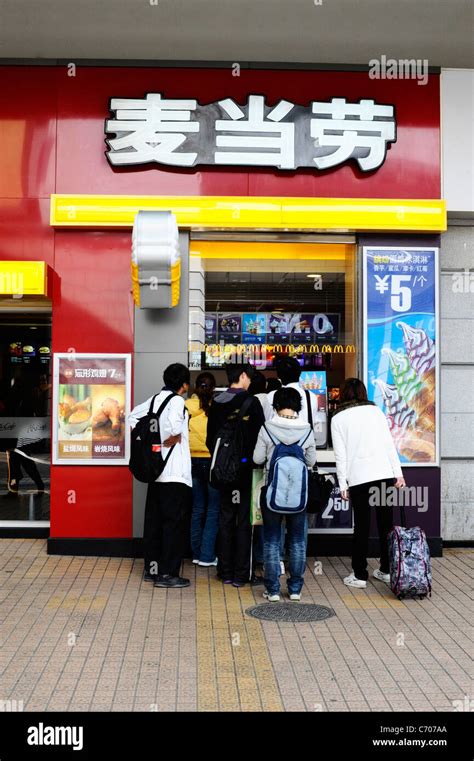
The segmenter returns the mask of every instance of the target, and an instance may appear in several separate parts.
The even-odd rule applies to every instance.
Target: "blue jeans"
[[[263,565],[264,559],[264,533],[262,525],[255,525],[254,529],[253,551],[256,565]],[[285,524],[283,520],[281,524],[280,558],[284,562],[285,548]]]
[[[280,594],[280,548],[282,519],[285,518],[288,534],[289,556],[289,576],[287,584],[289,594],[300,593],[303,585],[303,579],[306,563],[306,551],[308,522],[307,522],[307,511],[293,515],[285,515],[274,513],[264,506],[263,510],[264,532],[264,581],[266,590],[271,594]]]
[[[193,558],[205,562],[213,562],[216,557],[216,540],[218,528],[220,500],[220,492],[209,484],[210,458],[192,458],[192,491],[193,501],[191,523],[191,543]]]

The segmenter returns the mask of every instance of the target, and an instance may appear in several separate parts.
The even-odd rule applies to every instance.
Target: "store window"
[[[49,521],[50,511],[49,491],[50,485],[50,448],[51,372],[51,315],[42,306],[38,312],[29,313],[22,311],[21,306],[14,309],[0,308],[0,495],[1,501],[0,524],[7,525],[19,521]]]
[[[192,371],[208,369],[215,374],[218,385],[225,386],[225,363],[249,361],[268,378],[276,377],[275,363],[280,355],[295,356],[301,366],[301,385],[317,395],[319,407],[326,415],[337,401],[340,387],[345,377],[356,375],[359,367],[359,348],[357,344],[355,244],[346,242],[236,241],[192,240],[190,254],[190,325],[189,364]],[[331,445],[326,436],[324,446]]]

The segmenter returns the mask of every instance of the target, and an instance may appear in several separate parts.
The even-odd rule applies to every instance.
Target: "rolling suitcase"
[[[388,537],[390,570],[390,586],[392,591],[399,599],[431,596],[431,588],[432,578],[430,553],[425,533],[419,526],[407,528],[405,510],[400,507],[402,526],[394,526],[389,533]]]

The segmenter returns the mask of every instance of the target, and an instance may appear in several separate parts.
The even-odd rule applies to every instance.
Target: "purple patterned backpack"
[[[401,521],[404,526],[394,526],[389,533],[388,537],[390,568],[390,586],[393,593],[400,599],[410,597],[417,597],[421,599],[431,594],[431,586],[432,578],[430,553],[425,533],[420,527],[406,528],[406,520],[405,511],[401,507]]]

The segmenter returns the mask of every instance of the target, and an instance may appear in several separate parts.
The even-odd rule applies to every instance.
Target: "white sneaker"
[[[291,595],[290,593],[289,599],[292,601],[300,601],[301,599],[301,594],[297,593],[292,593]]]
[[[280,576],[284,576],[286,572],[285,567],[285,565],[283,561],[280,561]]]
[[[212,562],[197,561],[199,566],[204,567],[218,566],[218,560],[216,557]]]
[[[391,583],[390,582],[390,574],[383,573],[380,569],[375,569],[372,574],[374,578],[387,584]]]
[[[199,564],[200,561],[197,559],[193,559],[192,562],[194,564]]]
[[[265,591],[264,590],[263,595],[263,596],[267,601],[272,602],[279,602],[280,600],[280,595],[278,594],[270,594],[269,592]]]
[[[344,584],[348,586],[359,588],[366,588],[367,582],[364,580],[359,579],[355,577],[354,573],[351,573],[350,575],[345,578],[344,579]]]

